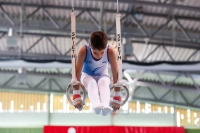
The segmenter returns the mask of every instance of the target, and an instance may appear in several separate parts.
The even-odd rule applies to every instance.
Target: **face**
[[[99,59],[102,57],[105,51],[105,49],[102,50],[94,49],[90,46],[91,47],[91,51],[94,58],[98,60]]]

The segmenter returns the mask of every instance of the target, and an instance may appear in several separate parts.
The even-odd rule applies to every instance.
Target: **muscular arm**
[[[112,72],[113,78],[113,82],[114,84],[117,83],[118,79],[118,67],[117,56],[116,52],[114,48],[110,47],[109,50],[109,58]],[[115,111],[120,109],[120,104],[115,102],[112,102],[112,106],[114,113]],[[120,91],[120,87],[116,87],[114,88],[115,92],[119,92]]]
[[[86,54],[85,46],[84,46],[79,50],[75,66],[76,68],[76,77],[79,82],[80,80],[80,78],[81,72],[85,58]],[[82,99],[77,99],[79,100],[74,100],[74,104],[73,102],[75,108],[78,108],[79,110],[82,109],[83,105],[82,104]],[[73,87],[74,90],[79,90],[79,85],[76,85],[74,86]]]
[[[79,50],[76,62],[76,77],[79,82],[80,82],[80,77],[82,69],[86,54],[86,49],[84,45],[83,48],[82,46],[80,50]],[[78,86],[74,86],[74,90],[78,90],[80,88]]]
[[[110,46],[109,48],[109,52],[108,52],[110,64],[112,72],[113,78],[113,84],[117,83],[118,77],[118,69],[117,56],[116,52],[114,48]],[[120,88],[116,87],[115,90],[116,91],[120,91]]]

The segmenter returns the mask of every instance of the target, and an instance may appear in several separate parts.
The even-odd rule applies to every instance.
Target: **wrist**
[[[115,91],[114,94],[114,96],[121,96],[121,92],[119,91]]]
[[[73,90],[73,94],[80,94],[80,90],[79,89],[77,90]]]

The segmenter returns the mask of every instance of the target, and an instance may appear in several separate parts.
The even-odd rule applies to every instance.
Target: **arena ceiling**
[[[127,83],[131,88],[136,88],[130,90],[132,100],[136,100],[169,104],[200,108],[200,91],[199,87],[200,83],[200,69],[199,65],[200,55],[199,51],[200,45],[200,0],[194,0],[119,0],[119,11],[121,15],[121,25],[123,49],[123,72],[128,74],[130,77]],[[70,39],[71,27],[70,14],[72,9],[71,0],[0,0],[0,7],[0,76],[2,80],[0,82],[0,88],[3,90],[29,91],[49,93],[65,93],[65,89],[71,80],[70,55],[71,48]],[[115,38],[115,24],[116,0],[74,0],[74,8],[76,12],[77,50],[88,42],[89,34],[94,31],[99,30],[106,32],[109,37],[109,44],[116,47]],[[124,75],[124,80],[128,80],[127,75]],[[8,35],[9,31],[14,34]],[[22,69],[21,73],[18,72]]]

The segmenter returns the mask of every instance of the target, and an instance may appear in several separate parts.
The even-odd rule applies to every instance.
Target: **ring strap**
[[[76,71],[75,67],[76,59],[76,14],[73,10],[73,12],[71,12],[71,45],[72,43],[71,50],[71,56],[72,70],[72,79],[76,79]]]
[[[121,42],[121,30],[120,19],[121,15],[118,13],[116,13],[116,35],[117,47],[118,55],[117,53],[118,67],[118,82],[122,80],[122,57]]]

